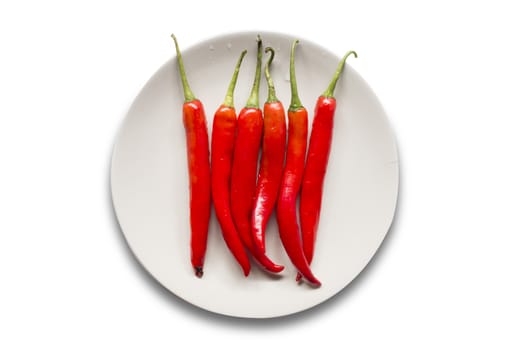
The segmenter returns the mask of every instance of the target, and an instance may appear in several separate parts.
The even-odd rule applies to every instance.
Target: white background
[[[344,343],[353,349],[393,348],[400,349],[487,348],[522,349],[525,345],[525,272],[525,160],[525,56],[523,11],[517,1],[324,1],[302,5],[270,0],[254,5],[247,2],[107,1],[3,1],[0,5],[0,217],[0,349],[91,349],[95,348],[164,349],[225,345],[232,349],[267,349],[287,346],[318,347]],[[383,246],[367,269],[344,291],[316,309],[275,320],[249,321],[216,315],[190,306],[163,289],[142,270],[130,253],[113,215],[109,187],[109,166],[113,142],[129,106],[147,79],[175,53],[169,34],[175,32],[184,48],[217,34],[244,30],[273,30],[309,38],[339,55],[352,48],[361,56],[350,63],[372,87],[384,105],[397,138],[401,164],[400,194],[396,218]]]

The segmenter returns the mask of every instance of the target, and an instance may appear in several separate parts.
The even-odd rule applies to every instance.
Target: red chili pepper
[[[212,145],[211,162],[212,196],[216,215],[222,230],[224,240],[233,255],[242,268],[246,277],[250,273],[250,262],[236,228],[233,219],[230,206],[230,180],[236,128],[236,114],[234,106],[233,95],[241,63],[246,53],[246,49],[240,55],[223,104],[218,108],[214,116],[212,135]]]
[[[191,239],[191,262],[193,266],[197,277],[202,277],[203,273],[203,267],[206,250],[211,206],[211,188],[208,133],[205,112],[202,104],[194,95],[189,86],[176,37],[172,33],[172,37],[176,46],[177,58],[185,99],[183,106],[183,120],[186,136],[188,170],[189,174],[190,209]]]
[[[251,231],[251,216],[253,205],[256,184],[257,168],[259,152],[261,141],[263,125],[262,112],[259,107],[259,88],[261,71],[262,51],[262,42],[259,36],[257,42],[258,48],[256,73],[251,93],[246,105],[239,113],[237,128],[237,135],[235,143],[233,161],[231,180],[231,206],[233,218],[240,236],[245,246],[254,256],[257,261],[267,270],[273,272],[280,272],[284,267],[275,264],[265,255],[255,251]]]
[[[283,169],[286,146],[286,128],[285,111],[283,105],[276,97],[274,84],[269,72],[269,68],[274,57],[275,51],[269,47],[264,51],[272,53],[265,67],[265,72],[268,88],[268,97],[264,107],[264,120],[262,150],[252,218],[252,232],[254,243],[254,249],[258,252],[265,253],[265,232],[266,226],[277,200]]]
[[[336,99],[333,97],[336,84],[343,69],[347,58],[352,54],[357,58],[357,54],[353,51],[349,51],[341,60],[327,89],[318,99],[316,104],[305,169],[302,185],[299,212],[301,225],[303,248],[308,264],[312,261],[322,202],[323,185],[330,152],[334,119],[334,115],[336,108]],[[297,280],[301,279],[300,272],[297,276]]]
[[[282,179],[279,197],[277,204],[277,217],[280,235],[283,245],[290,259],[299,272],[311,283],[316,286],[320,286],[322,284],[312,273],[303,251],[297,218],[296,207],[297,196],[300,189],[304,168],[304,164],[307,145],[308,129],[308,113],[301,103],[298,96],[295,72],[295,50],[298,40],[295,40],[292,46],[290,60],[290,76],[292,97],[290,106],[288,110],[288,141],[285,167]]]

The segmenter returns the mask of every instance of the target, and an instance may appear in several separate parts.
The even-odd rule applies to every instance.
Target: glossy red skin
[[[257,168],[263,128],[263,124],[262,111],[258,108],[244,108],[240,111],[237,123],[237,133],[234,150],[231,180],[231,205],[232,215],[238,232],[244,245],[253,255],[256,260],[267,270],[271,272],[280,272],[284,267],[273,263],[265,254],[254,250],[253,240],[251,230],[251,218],[256,184]]]
[[[265,252],[265,234],[266,226],[275,206],[279,192],[284,163],[286,144],[286,124],[284,107],[280,101],[264,103],[264,120],[262,148],[262,153],[260,162],[258,178],[252,214],[252,232],[254,243],[254,249],[263,253]]]
[[[255,188],[257,165],[263,125],[262,112],[260,109],[252,108],[243,108],[239,114],[237,125],[237,135],[235,143],[231,181],[231,205],[233,218],[241,238],[245,246],[251,251],[253,250],[253,243],[250,231],[250,220]]]
[[[230,183],[237,119],[235,109],[227,106],[221,105],[217,110],[214,116],[212,134],[211,171],[211,179],[212,197],[216,215],[222,230],[224,240],[230,251],[241,267],[245,276],[248,276],[250,269],[250,262],[234,223],[230,206]]]
[[[323,185],[330,153],[336,103],[335,99],[322,96],[317,99],[305,168],[302,185],[299,211],[301,226],[303,246],[303,250],[309,265],[313,259],[314,249],[322,202]]]
[[[300,273],[311,283],[316,286],[320,286],[322,284],[312,273],[303,251],[297,218],[296,207],[296,203],[301,184],[304,168],[305,157],[307,144],[308,128],[307,111],[303,107],[295,111],[288,111],[288,142],[286,156],[286,161],[281,184],[277,205],[277,219],[279,227],[280,238],[287,253],[291,261]]]
[[[211,205],[211,182],[209,152],[209,143],[207,125],[205,113],[202,103],[198,100],[194,100],[183,104],[183,121],[186,135],[187,153],[187,159],[189,178],[190,210],[191,240],[191,262],[198,277],[202,276],[202,272],[206,251]]]

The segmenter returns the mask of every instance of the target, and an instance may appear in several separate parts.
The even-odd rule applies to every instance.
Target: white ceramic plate
[[[351,67],[354,58],[350,57],[335,92],[338,103],[335,119],[332,150],[326,177],[322,212],[312,270],[323,283],[321,288],[315,289],[304,283],[298,285],[295,280],[296,273],[279,241],[275,216],[271,218],[267,231],[267,252],[274,261],[285,265],[285,270],[277,277],[269,276],[254,265],[248,278],[244,277],[239,267],[224,243],[213,210],[203,279],[196,278],[190,265],[188,195],[185,140],[181,114],[183,94],[174,56],[151,77],[134,101],[118,135],[114,150],[111,169],[111,187],[115,212],[126,239],[135,256],[149,273],[170,291],[186,301],[209,311],[239,317],[266,318],[292,314],[312,307],[330,298],[347,286],[365,267],[381,244],[393,220],[398,190],[398,158],[394,139],[386,116],[377,98],[365,82]],[[253,80],[256,52],[256,33],[249,32],[226,35],[214,38],[184,50],[184,38],[179,38],[189,82],[194,93],[203,102],[207,114],[210,137],[213,114],[223,99],[240,51],[249,49],[244,60],[235,92],[235,103],[238,112],[247,100]],[[314,43],[301,39],[296,54],[296,69],[300,98],[310,113],[310,125],[316,99],[327,87],[340,58]],[[276,57],[271,69],[278,95],[287,109],[290,102],[289,71],[289,50],[294,37],[282,34],[262,32],[263,45],[275,47]],[[264,76],[261,82],[261,107],[267,96]],[[166,45],[174,45],[167,36]]]

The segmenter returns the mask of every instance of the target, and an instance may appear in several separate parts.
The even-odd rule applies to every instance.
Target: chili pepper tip
[[[299,285],[300,284],[303,282],[303,275],[302,277],[301,273],[297,273],[296,277],[296,281]],[[314,283],[310,282],[313,287],[317,288],[321,286],[321,282],[317,281],[317,283]]]
[[[203,275],[203,268],[201,267],[195,267],[195,275],[199,278],[201,278]]]

